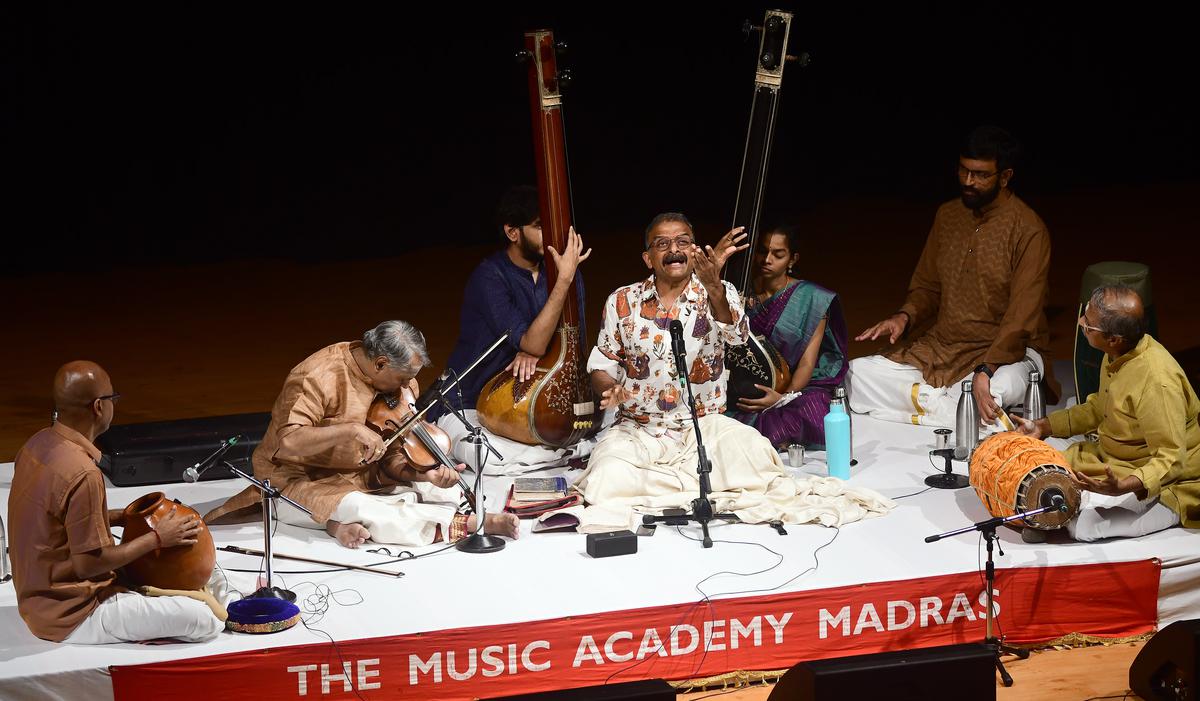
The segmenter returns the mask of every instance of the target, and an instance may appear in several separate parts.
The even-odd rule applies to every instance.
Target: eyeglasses
[[[114,404],[123,396],[119,393],[113,393],[111,394],[105,395],[97,397],[96,400],[105,400],[112,401]]]
[[[1078,321],[1079,326],[1086,330],[1101,333],[1106,333],[1100,328],[1092,326],[1086,323],[1086,312],[1089,307],[1085,305],[1084,312],[1080,314]]]
[[[986,182],[997,175],[999,171],[985,172],[986,171],[971,170],[960,164],[957,169],[957,173],[959,178],[964,181],[973,180],[977,182]]]
[[[682,250],[694,245],[694,240],[688,235],[671,238],[657,238],[651,242],[647,249],[652,248],[659,251],[664,251],[668,250],[675,244]]]

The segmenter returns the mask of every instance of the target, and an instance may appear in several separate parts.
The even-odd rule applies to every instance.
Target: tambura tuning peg
[[[573,79],[573,75],[571,69],[561,69],[558,74],[558,82],[560,89],[568,87]]]
[[[802,68],[811,65],[811,54],[808,52],[803,52],[798,55],[789,55],[785,57],[786,61],[798,64]]]
[[[526,50],[522,50],[514,53],[514,60],[519,64],[523,63],[531,58],[531,53]]]
[[[748,40],[753,32],[761,31],[762,27],[758,25],[753,24],[752,21],[747,19],[743,23],[741,30],[746,40]]]
[[[568,49],[567,43],[563,41],[559,41],[554,44],[554,48],[557,55],[562,55],[566,53]]]

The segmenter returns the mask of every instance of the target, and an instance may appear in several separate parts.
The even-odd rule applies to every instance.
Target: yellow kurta
[[[1148,498],[1156,497],[1179,514],[1182,526],[1200,529],[1200,428],[1197,423],[1200,401],[1180,366],[1165,348],[1147,334],[1135,348],[1115,360],[1105,357],[1102,364],[1099,392],[1089,396],[1085,403],[1053,413],[1048,417],[1054,437],[1066,437],[1098,431],[1099,443],[1086,441],[1072,445],[1065,453],[1072,467],[1091,476],[1104,477],[1104,465],[1112,466],[1115,476],[1136,475],[1145,486]]]

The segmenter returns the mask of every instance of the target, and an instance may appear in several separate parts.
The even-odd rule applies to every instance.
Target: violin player
[[[442,540],[454,541],[476,530],[476,516],[457,513],[459,473],[464,465],[440,466],[423,473],[411,467],[399,441],[388,446],[376,429],[367,424],[373,403],[407,389],[414,397],[419,394],[415,376],[430,362],[423,334],[407,321],[385,321],[364,333],[361,341],[335,343],[317,351],[291,370],[275,403],[267,430],[252,459],[256,479],[268,479],[281,493],[312,511],[312,518],[280,500],[277,511],[279,520],[297,526],[325,530],[345,547],[355,548],[369,540],[418,547]],[[210,525],[261,519],[260,492],[252,485],[204,517]],[[487,514],[484,532],[517,538],[519,520],[513,514]]]

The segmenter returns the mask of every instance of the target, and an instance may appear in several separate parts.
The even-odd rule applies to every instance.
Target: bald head
[[[1098,287],[1092,294],[1089,305],[1096,311],[1098,326],[1106,334],[1120,337],[1129,348],[1136,346],[1145,334],[1145,313],[1142,300],[1135,290],[1126,286],[1117,285]]]
[[[112,401],[98,399],[113,394],[113,387],[107,371],[92,361],[77,360],[63,365],[55,374],[53,389],[55,407],[59,421],[91,439],[107,430],[113,417]]]

